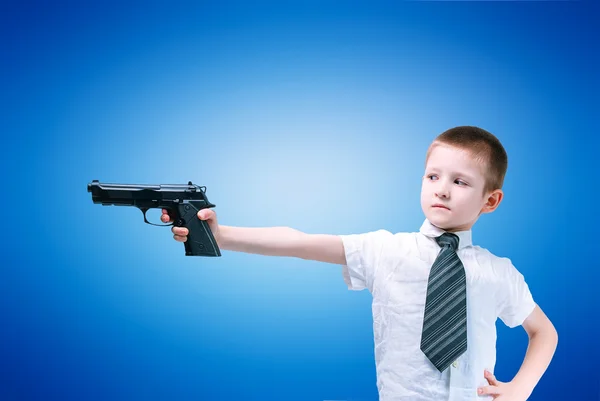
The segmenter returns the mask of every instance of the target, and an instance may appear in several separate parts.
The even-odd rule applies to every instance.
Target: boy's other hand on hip
[[[523,394],[523,391],[513,382],[507,382],[507,383],[498,381],[492,373],[486,370],[484,370],[484,376],[490,385],[478,388],[478,395],[482,396],[485,395],[491,395],[495,401],[526,401],[530,394]]]

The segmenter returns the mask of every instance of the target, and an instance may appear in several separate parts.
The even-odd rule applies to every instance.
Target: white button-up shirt
[[[421,334],[429,271],[440,250],[435,238],[445,232],[425,220],[419,232],[393,234],[383,229],[363,234],[341,235],[345,250],[347,265],[343,267],[343,277],[350,290],[368,289],[373,298],[372,305],[377,383],[380,401],[445,401],[492,400],[491,396],[477,396],[477,387],[488,384],[484,377],[484,368],[493,373],[496,359],[496,320],[498,316],[508,327],[517,327],[533,311],[535,304],[523,276],[507,258],[497,257],[487,250],[472,244],[471,231],[456,232],[459,238],[458,255],[465,267],[467,284],[467,351],[442,373],[437,370],[420,349]]]

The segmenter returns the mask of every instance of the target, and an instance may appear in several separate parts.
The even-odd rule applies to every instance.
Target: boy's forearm
[[[294,253],[295,246],[302,238],[306,234],[300,231],[287,227],[269,227],[261,228],[226,226],[220,225],[219,228],[221,236],[219,243],[221,249],[233,251],[274,256],[296,256]]]
[[[540,331],[530,336],[527,351],[522,365],[517,374],[512,381],[520,388],[530,395],[549,365],[557,346],[558,338],[556,330],[551,326],[544,330]]]

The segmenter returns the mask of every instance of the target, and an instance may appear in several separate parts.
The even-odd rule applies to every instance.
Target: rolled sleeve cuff
[[[503,321],[509,328],[513,328],[522,325],[527,318],[534,310],[537,304],[532,300],[534,299],[529,299],[521,308],[512,315],[504,317]]]
[[[346,265],[342,266],[342,273],[344,281],[350,290],[362,290],[366,288],[365,271],[360,255],[360,247],[357,235],[342,235],[341,237],[344,246],[346,261]]]

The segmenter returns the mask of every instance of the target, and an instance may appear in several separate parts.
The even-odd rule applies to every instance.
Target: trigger
[[[140,208],[141,212],[142,211],[144,218],[144,222],[147,224],[155,226],[164,227],[171,226],[174,224],[158,224],[148,221],[146,213],[151,208]]]

